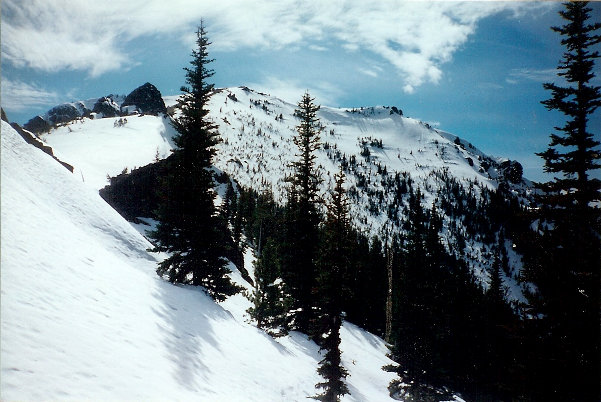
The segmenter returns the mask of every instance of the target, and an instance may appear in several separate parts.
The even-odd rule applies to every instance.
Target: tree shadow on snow
[[[203,352],[209,348],[221,350],[212,327],[212,321],[227,319],[227,312],[217,304],[198,287],[175,285],[157,278],[157,285],[153,296],[159,301],[158,308],[152,308],[158,318],[157,323],[163,335],[163,340],[168,356],[173,362],[173,377],[177,382],[190,391],[206,393],[210,392],[206,385],[209,381],[211,370],[203,358]]]
[[[319,346],[314,342],[308,338],[306,334],[296,331],[292,331],[288,334],[290,343],[294,345],[305,354],[313,358],[317,361],[321,360],[319,352]]]
[[[170,145],[170,149],[175,149],[176,147],[173,137],[178,134],[177,133],[176,131],[173,127],[169,118],[165,117],[163,117],[162,121],[165,128],[165,129],[161,131],[161,135],[166,142]]]
[[[349,322],[345,321],[341,330],[345,332],[342,336],[346,336],[348,334],[357,340],[361,344],[370,344],[374,349],[378,349],[381,345],[382,340],[377,336],[359,328],[358,326]]]

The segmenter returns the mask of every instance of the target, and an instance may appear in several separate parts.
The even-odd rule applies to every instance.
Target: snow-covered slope
[[[377,163],[387,167],[390,172],[409,172],[415,179],[427,177],[431,170],[452,167],[453,175],[462,179],[476,180],[494,186],[494,181],[484,172],[480,173],[477,157],[485,155],[476,149],[466,150],[453,144],[454,136],[431,128],[424,123],[414,119],[405,117],[387,107],[372,107],[356,109],[342,109],[323,106],[317,114],[323,127],[320,139],[328,146],[318,152],[318,163],[323,167],[326,178],[325,186],[330,187],[333,174],[338,171],[338,165],[328,153],[332,154],[338,151],[348,157],[355,154],[358,163],[363,162],[368,169]],[[296,149],[292,141],[298,121],[294,116],[294,111],[297,106],[274,97],[244,88],[227,88],[212,97],[212,110],[217,118],[221,134],[224,139],[216,165],[226,171],[243,183],[273,183],[276,198],[284,194],[284,175],[291,172],[289,165],[295,158]],[[370,163],[365,163],[366,157],[360,155],[364,149],[369,149]],[[468,157],[477,160],[474,166],[469,166]],[[356,185],[352,179],[350,185]]]
[[[324,192],[333,187],[333,176],[338,170],[343,155],[349,163],[351,158],[355,158],[354,174],[347,174],[347,187],[361,187],[359,176],[363,176],[371,191],[383,190],[381,182],[384,175],[378,171],[378,166],[385,167],[388,174],[406,172],[426,196],[425,205],[430,205],[436,194],[436,178],[431,173],[447,169],[452,176],[465,183],[472,182],[495,188],[502,173],[498,159],[487,156],[472,145],[451,134],[435,129],[420,121],[406,117],[395,107],[371,107],[355,109],[342,109],[323,106],[317,114],[323,127],[321,137],[324,147],[318,151],[317,163],[321,166],[325,179],[322,187]],[[296,148],[292,140],[298,120],[293,116],[296,105],[271,96],[242,87],[222,89],[211,98],[211,111],[224,141],[219,146],[215,165],[246,186],[262,186],[273,191],[276,199],[283,199],[286,191],[285,176],[292,172],[290,165],[296,158]],[[369,214],[367,190],[358,189],[360,200],[350,207],[356,223],[369,222],[361,226],[379,233],[386,224],[386,214]],[[392,194],[384,194],[387,200]]]
[[[219,401],[303,401],[315,392],[314,386],[319,380],[316,370],[319,357],[316,345],[297,332],[276,341],[247,322],[243,315],[249,303],[241,294],[218,306],[198,288],[171,285],[158,277],[154,271],[158,257],[147,252],[149,243],[99,197],[95,188],[82,183],[81,174],[71,174],[49,156],[27,144],[4,120],[1,129],[1,322],[0,397],[5,401],[76,400],[196,400]],[[345,401],[384,401],[389,399],[386,386],[393,376],[380,368],[390,362],[385,356],[386,348],[382,340],[346,322],[342,331],[343,362],[350,374],[348,381],[351,395],[345,397]],[[80,167],[88,185],[92,179],[83,162]],[[69,149],[56,143],[56,148],[67,156]],[[238,272],[232,272],[233,278],[243,285]],[[72,130],[73,137],[88,135]],[[159,143],[165,138],[150,137]]]
[[[318,163],[323,174],[322,193],[325,199],[341,163],[346,164],[347,188],[352,200],[350,208],[354,224],[367,233],[385,238],[390,231],[398,230],[398,222],[403,219],[403,208],[409,204],[406,192],[399,200],[396,176],[407,182],[411,180],[414,190],[419,188],[424,197],[421,204],[427,209],[440,200],[447,176],[457,180],[466,192],[478,198],[483,188],[494,189],[503,181],[523,200],[527,201],[533,187],[529,181],[521,178],[521,167],[518,163],[488,156],[466,141],[414,119],[406,117],[395,107],[374,107],[342,109],[323,106],[318,114],[323,127],[321,138],[324,145],[318,152]],[[211,115],[218,127],[223,140],[218,146],[214,165],[244,186],[272,191],[276,199],[283,201],[286,191],[285,176],[291,173],[290,163],[296,158],[296,148],[292,141],[298,121],[294,114],[295,104],[243,87],[217,90],[210,102]],[[157,157],[166,157],[172,144],[171,139],[174,132],[166,117],[146,116],[129,116],[126,125],[119,125],[120,117],[97,119],[83,118],[53,129],[41,137],[54,148],[57,156],[75,166],[75,172],[88,184],[97,190],[107,184],[106,175],[115,176],[125,168],[132,169],[152,162]],[[488,244],[467,235],[467,245],[462,252],[468,264],[486,287],[489,279],[488,270],[496,240]],[[517,281],[521,268],[520,258],[511,258],[509,270],[504,275],[510,299],[520,301],[523,297]],[[460,220],[446,217],[445,228],[452,227],[464,237],[469,230]],[[170,96],[163,99],[171,109],[175,105],[177,97]],[[456,236],[445,230],[446,242],[454,242]],[[506,252],[513,253],[509,244]]]
[[[134,115],[125,117],[76,120],[67,125],[60,126],[52,130],[51,134],[42,136],[55,150],[58,157],[70,161],[75,167],[74,173],[96,190],[107,185],[107,175],[114,176],[120,173],[124,168],[131,169],[145,165],[151,162],[157,157],[162,159],[168,156],[174,145],[171,140],[174,130],[168,119],[161,116],[145,115]]]

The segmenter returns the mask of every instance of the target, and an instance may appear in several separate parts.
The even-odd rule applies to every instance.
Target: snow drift
[[[240,294],[218,306],[198,288],[170,285],[154,273],[158,257],[145,251],[150,245],[145,238],[101,199],[94,186],[84,185],[77,171],[72,175],[49,156],[24,142],[11,126],[3,121],[1,147],[1,369],[0,392],[3,400],[37,401],[42,400],[199,400],[222,401],[301,401],[316,393],[314,386],[320,380],[316,372],[319,357],[317,346],[297,332],[276,341],[245,321],[244,312],[250,303]],[[380,369],[391,361],[385,357],[386,348],[382,340],[346,322],[342,330],[343,363],[350,373],[348,380],[350,392],[345,401],[390,401],[386,386],[394,376]],[[238,271],[232,277],[242,284]]]

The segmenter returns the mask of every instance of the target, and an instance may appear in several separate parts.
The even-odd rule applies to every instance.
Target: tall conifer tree
[[[167,177],[163,180],[160,192],[161,203],[157,212],[159,223],[152,235],[155,243],[154,252],[166,252],[171,255],[160,263],[156,273],[162,276],[167,276],[170,282],[204,286],[209,294],[215,299],[220,301],[240,290],[226,275],[229,271],[226,267],[223,233],[214,203],[215,196],[211,166],[219,136],[215,126],[208,117],[208,103],[214,86],[206,81],[215,73],[206,66],[213,60],[208,57],[207,47],[210,45],[202,21],[197,30],[197,48],[192,51],[191,67],[185,69],[187,86],[180,88],[183,93],[179,100],[180,116],[172,122],[177,134],[174,139],[176,146],[169,160]]]
[[[298,149],[297,159],[292,165],[294,173],[290,179],[291,185],[288,202],[287,213],[287,231],[285,248],[287,257],[283,263],[282,274],[292,300],[291,327],[309,334],[314,316],[313,289],[315,285],[316,273],[316,266],[320,215],[318,206],[319,202],[319,185],[322,181],[317,169],[315,152],[320,146],[320,135],[321,127],[317,114],[320,107],[314,104],[314,99],[306,91],[298,105],[295,114],[300,120],[300,124],[296,127],[297,133],[293,140]]]
[[[565,22],[564,26],[551,28],[563,37],[561,43],[566,49],[558,67],[558,76],[563,78],[564,84],[545,83],[543,87],[551,92],[551,98],[541,102],[549,109],[561,111],[567,117],[564,127],[556,127],[547,150],[539,154],[545,161],[545,171],[560,174],[552,181],[542,185],[541,212],[538,217],[543,224],[536,235],[539,254],[528,263],[527,279],[535,283],[538,291],[529,297],[539,334],[542,355],[540,367],[535,367],[531,372],[540,372],[539,387],[544,396],[552,399],[599,400],[599,341],[599,276],[601,256],[599,207],[601,182],[590,174],[600,168],[601,151],[599,147],[599,125],[589,125],[589,119],[601,103],[600,87],[593,85],[595,59],[599,58],[599,52],[592,49],[601,41],[601,35],[594,33],[601,28],[601,22],[589,23],[591,9],[586,2],[568,2],[560,13]]]
[[[601,168],[599,142],[589,130],[588,124],[590,115],[601,105],[601,87],[592,85],[591,81],[594,76],[594,60],[599,57],[599,51],[593,51],[593,46],[601,42],[601,36],[594,32],[601,28],[601,23],[588,23],[591,9],[587,7],[587,2],[565,2],[566,9],[559,12],[566,23],[563,27],[551,27],[556,32],[565,37],[560,42],[567,48],[559,65],[557,75],[565,79],[566,85],[561,86],[553,83],[545,83],[544,88],[551,91],[552,97],[542,102],[548,110],[559,110],[568,118],[564,127],[554,127],[558,133],[552,133],[548,150],[538,154],[545,160],[545,171],[552,173],[561,173],[562,177],[558,177],[543,187],[547,194],[546,202],[553,206],[586,208],[591,201],[599,200],[600,180],[589,177],[591,171]],[[595,131],[600,127],[593,127]]]
[[[344,174],[342,170],[335,176],[336,182],[331,202],[328,206],[327,218],[324,224],[324,231],[320,259],[318,280],[319,330],[322,335],[321,350],[325,351],[325,356],[321,361],[318,371],[325,381],[316,385],[320,388],[324,388],[324,392],[316,398],[323,401],[332,402],[338,401],[340,396],[348,393],[348,389],[344,381],[348,373],[341,364],[340,337],[340,328],[342,324],[342,307],[348,291],[342,287],[347,283],[345,279],[350,262],[349,258],[351,249],[350,226],[348,211],[348,201],[346,197],[344,186]]]
[[[280,270],[280,261],[277,242],[270,237],[265,243],[261,254],[255,262],[255,268],[254,272],[255,280],[254,284],[255,288],[250,299],[253,305],[248,311],[251,316],[257,321],[257,326],[263,329],[271,335],[276,336],[285,335],[284,320],[287,299],[285,296],[282,284]]]

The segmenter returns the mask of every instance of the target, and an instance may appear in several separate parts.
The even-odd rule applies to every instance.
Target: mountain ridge
[[[317,162],[323,176],[322,195],[326,199],[333,184],[333,176],[341,164],[347,176],[347,191],[352,201],[350,208],[354,226],[367,233],[385,239],[391,231],[402,231],[402,222],[408,203],[408,189],[419,189],[423,197],[422,206],[429,209],[435,206],[446,213],[442,235],[450,250],[456,248],[486,289],[490,279],[490,259],[497,244],[501,243],[509,257],[503,280],[509,287],[508,298],[518,303],[524,300],[519,278],[522,267],[521,259],[508,238],[500,238],[503,222],[485,223],[480,228],[493,227],[491,234],[482,234],[472,227],[474,215],[483,211],[467,211],[469,205],[488,205],[495,191],[503,190],[506,197],[515,198],[520,204],[529,205],[535,190],[531,182],[523,178],[520,162],[488,156],[470,143],[450,133],[432,127],[428,124],[405,116],[398,107],[332,108],[323,105],[318,113],[322,126],[322,146],[317,155]],[[278,203],[284,203],[287,189],[286,177],[291,174],[290,166],[295,157],[296,150],[292,140],[297,122],[295,115],[296,105],[273,96],[242,87],[216,89],[210,101],[210,115],[218,127],[222,140],[218,145],[214,165],[244,187],[271,192]],[[105,185],[107,178],[166,157],[174,146],[172,138],[175,133],[169,122],[173,115],[177,117],[177,96],[165,96],[164,101],[171,115],[133,115],[127,120],[120,117],[90,119],[86,117],[56,127],[39,136],[54,147],[61,159],[72,163],[85,179],[99,189]],[[109,164],[95,166],[93,154],[99,151],[119,155]],[[462,201],[462,205],[444,193],[450,191],[459,191],[473,201]]]

